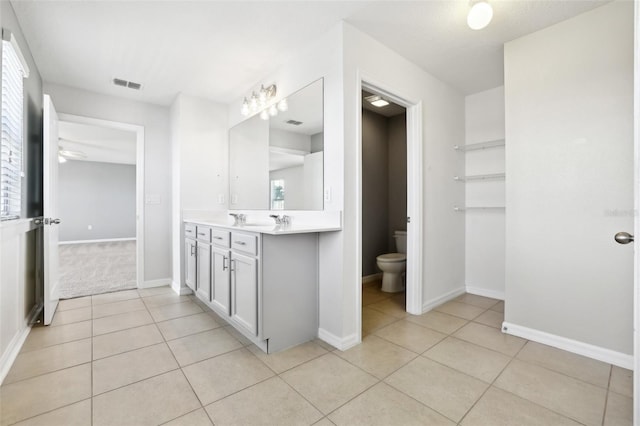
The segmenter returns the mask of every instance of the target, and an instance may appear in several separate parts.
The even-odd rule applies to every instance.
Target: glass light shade
[[[250,112],[249,105],[248,101],[247,100],[245,96],[241,109],[241,115],[246,116],[248,116]]]
[[[258,105],[258,98],[254,91],[251,97],[249,105],[251,110],[251,111],[255,111],[257,109]]]
[[[487,26],[490,22],[492,20],[493,12],[491,5],[484,1],[481,1],[474,4],[471,8],[468,14],[467,18],[467,22],[469,27],[474,30],[478,30],[483,28]]]
[[[274,104],[273,104],[269,107],[268,112],[270,116],[275,116],[278,114],[278,110],[276,105]]]
[[[260,90],[259,93],[259,101],[263,103],[266,102],[267,98],[267,93],[265,87],[264,89],[264,85],[262,85]]]
[[[260,118],[264,120],[268,120],[269,118],[269,114],[267,110],[265,108],[260,114]]]
[[[277,106],[278,110],[283,111],[283,112],[288,110],[288,104],[286,98],[278,102]]]

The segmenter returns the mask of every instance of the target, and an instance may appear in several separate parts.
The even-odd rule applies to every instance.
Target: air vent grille
[[[142,86],[142,84],[117,78],[113,78],[113,83],[114,85],[128,88],[135,90],[141,90]]]
[[[289,120],[285,122],[288,124],[292,124],[290,125],[298,126],[304,123],[299,121],[293,120]]]

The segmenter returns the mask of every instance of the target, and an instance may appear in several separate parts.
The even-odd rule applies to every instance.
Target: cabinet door
[[[220,311],[227,315],[230,315],[230,306],[231,300],[230,285],[230,254],[229,250],[218,248],[214,246],[212,250],[212,304],[216,306]]]
[[[196,255],[196,241],[191,239],[185,239],[185,245],[184,243],[185,251],[184,255],[185,263],[185,284],[194,291],[196,290],[196,268],[197,264]]]
[[[258,329],[258,288],[257,259],[246,256],[232,253],[231,257],[232,287],[232,305],[231,316],[236,322],[254,335],[257,335]]]
[[[197,245],[197,294],[201,300],[209,302],[211,301],[211,247],[209,244],[198,242]]]

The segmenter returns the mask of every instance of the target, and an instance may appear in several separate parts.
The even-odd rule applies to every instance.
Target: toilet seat
[[[377,256],[377,260],[383,262],[399,262],[406,261],[406,254],[402,253],[386,253],[388,254],[384,254]]]

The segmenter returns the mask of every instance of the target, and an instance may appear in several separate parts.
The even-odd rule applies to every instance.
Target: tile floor
[[[631,425],[632,398],[631,371],[500,333],[503,304],[495,300],[466,294],[422,316],[410,316],[403,311],[404,298],[379,292],[374,283],[363,289],[363,343],[343,353],[318,340],[267,356],[191,297],[177,296],[168,288],[133,290],[62,301],[52,326],[34,328],[0,390],[0,424],[41,425],[313,425],[562,425]]]

